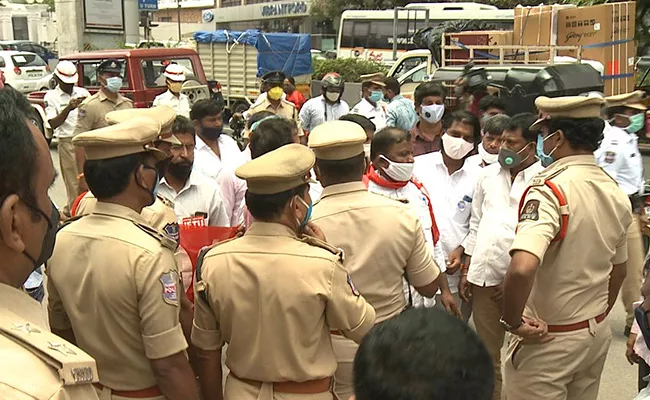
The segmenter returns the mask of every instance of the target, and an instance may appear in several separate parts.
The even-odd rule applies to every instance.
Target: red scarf
[[[363,176],[363,182],[367,189],[370,181],[382,187],[395,190],[403,188],[410,182],[414,184],[421,192],[426,199],[432,223],[432,232],[434,244],[437,244],[440,234],[436,221],[432,207],[432,204],[428,193],[422,184],[413,177],[411,177],[410,181],[404,182],[399,182],[389,181],[383,178],[375,171],[373,166],[370,166],[367,174]]]

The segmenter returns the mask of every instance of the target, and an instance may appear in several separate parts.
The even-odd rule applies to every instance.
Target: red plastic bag
[[[233,238],[237,234],[238,227],[221,227],[207,226],[206,221],[204,217],[191,217],[183,219],[180,225],[180,245],[184,248],[188,255],[192,264],[192,272],[194,277],[198,256],[202,248],[220,242]],[[191,302],[194,302],[193,282],[186,291],[188,297]]]

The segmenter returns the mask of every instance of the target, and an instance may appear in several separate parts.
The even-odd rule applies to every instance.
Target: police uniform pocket
[[[516,371],[520,365],[523,347],[523,341],[521,338],[513,336],[511,340],[508,353],[508,358]]]
[[[464,195],[456,204],[456,211],[453,218],[459,223],[464,224],[469,222],[468,218],[469,218],[471,210],[472,204],[472,199],[469,195]]]

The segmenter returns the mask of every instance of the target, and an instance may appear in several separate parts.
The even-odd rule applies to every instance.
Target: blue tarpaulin
[[[286,75],[295,76],[313,73],[311,54],[311,38],[309,34],[271,33],[263,33],[258,30],[237,31],[219,30],[215,31],[196,31],[193,38],[199,43],[227,43],[232,44],[236,43],[253,46],[258,50],[257,62],[258,66],[257,75],[259,78],[268,72],[282,70]]]

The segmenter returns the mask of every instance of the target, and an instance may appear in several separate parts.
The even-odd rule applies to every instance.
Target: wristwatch
[[[515,330],[520,327],[523,322],[524,321],[520,321],[516,326],[512,326],[509,324],[501,317],[499,321],[499,322],[504,329],[504,330],[508,332],[513,332],[511,331]]]

